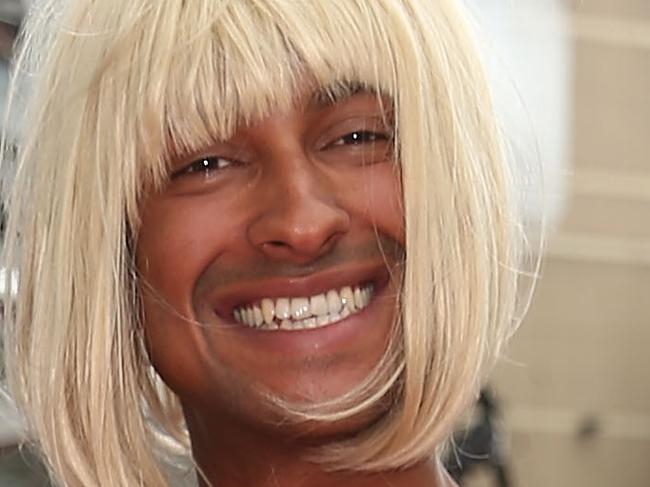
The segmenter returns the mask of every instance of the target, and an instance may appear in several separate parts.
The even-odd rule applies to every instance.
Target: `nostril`
[[[264,245],[275,248],[281,248],[286,246],[287,244],[284,242],[280,240],[272,240],[274,241],[265,242],[265,244]]]
[[[261,249],[268,254],[274,256],[278,256],[283,255],[290,250],[290,246],[285,242],[281,240],[271,240],[273,241],[268,241],[261,244]]]

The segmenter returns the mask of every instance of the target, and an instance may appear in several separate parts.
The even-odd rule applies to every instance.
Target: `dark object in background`
[[[458,484],[463,486],[463,478],[471,472],[480,469],[492,471],[496,487],[510,487],[508,471],[506,463],[504,443],[504,434],[498,426],[500,418],[500,414],[495,397],[489,390],[483,389],[476,404],[477,420],[470,429],[457,431],[454,435],[455,448],[449,454],[445,461],[445,465],[451,475]]]
[[[0,486],[7,487],[51,487],[52,485],[49,480],[46,470],[39,459],[26,447],[15,447],[3,448],[0,452]]]
[[[19,32],[24,15],[24,8],[20,0],[0,0],[0,64],[9,64],[12,56],[14,43]],[[0,155],[4,159],[14,160],[17,149],[13,141],[8,140],[5,148],[6,152]],[[6,215],[4,207],[0,207],[0,243],[2,242],[4,235]],[[0,113],[0,132],[2,132],[2,119],[3,113]],[[7,69],[6,66],[0,66],[0,69]],[[6,94],[0,93],[0,98]],[[0,99],[0,107],[3,106]]]
[[[6,23],[0,20],[0,61],[8,62],[12,54],[12,48],[14,40],[18,32],[18,28],[14,25]]]
[[[0,0],[0,61],[8,62],[11,57],[13,43],[18,33],[23,16],[23,6],[19,0]]]

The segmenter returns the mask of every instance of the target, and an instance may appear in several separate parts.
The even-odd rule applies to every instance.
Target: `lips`
[[[261,329],[271,329],[280,328],[283,322],[288,330],[289,326],[286,320],[298,322],[315,318],[322,316],[321,325],[326,324],[326,314],[330,315],[330,322],[342,319],[340,315],[348,316],[350,312],[359,310],[366,306],[375,292],[383,288],[388,282],[390,275],[385,262],[370,262],[332,269],[304,276],[276,277],[236,283],[218,291],[209,299],[215,304],[214,311],[223,320],[230,323]],[[316,327],[313,322],[302,323],[304,328]]]

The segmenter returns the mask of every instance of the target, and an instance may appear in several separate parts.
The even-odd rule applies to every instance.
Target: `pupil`
[[[349,135],[349,139],[348,139],[350,143],[355,144],[366,142],[373,140],[372,136],[373,135],[367,132],[354,132]]]

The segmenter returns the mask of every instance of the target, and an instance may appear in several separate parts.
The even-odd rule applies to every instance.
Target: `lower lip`
[[[385,284],[376,289],[370,301],[366,307],[337,322],[317,328],[294,330],[260,330],[237,324],[233,326],[237,333],[245,338],[250,347],[267,349],[282,353],[298,353],[305,352],[312,353],[319,350],[338,349],[344,344],[354,338],[367,333],[383,319],[381,301],[387,297],[387,290],[391,287]]]

